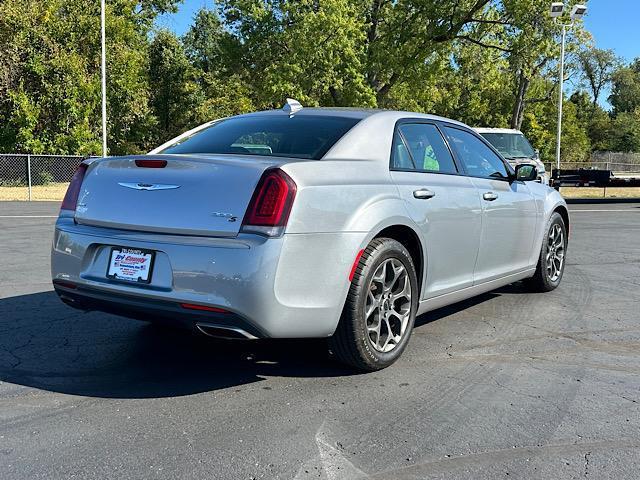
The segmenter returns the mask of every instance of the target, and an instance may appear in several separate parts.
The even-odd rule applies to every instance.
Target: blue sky
[[[593,34],[597,48],[612,49],[627,61],[640,56],[640,29],[637,24],[640,17],[640,0],[589,0],[588,5],[589,10],[585,20],[586,27]],[[169,28],[181,36],[188,28],[196,12],[202,7],[214,7],[214,0],[184,0],[176,14],[166,15],[161,16],[157,22],[159,26]]]
[[[214,0],[184,0],[180,6],[179,4],[179,11],[175,14],[166,14],[159,17],[156,22],[158,26],[170,29],[179,35],[184,34],[190,25],[197,11],[204,7],[213,8],[214,4]]]
[[[636,0],[590,0],[588,4],[588,13],[585,19],[585,25],[594,37],[595,43],[598,48],[615,50],[616,54],[628,61],[640,56],[640,30],[638,26],[638,20],[640,16],[640,2]]]

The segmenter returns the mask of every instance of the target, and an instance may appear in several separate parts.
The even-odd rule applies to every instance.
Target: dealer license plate
[[[154,252],[145,250],[128,248],[113,247],[111,251],[107,277],[114,279],[140,283],[149,283],[151,279],[151,275],[153,266]]]

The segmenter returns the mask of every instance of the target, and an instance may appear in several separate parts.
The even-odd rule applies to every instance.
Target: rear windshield
[[[334,116],[308,116],[267,115],[263,116],[235,117],[220,121],[165,149],[160,153],[173,154],[232,154],[302,158],[318,160],[349,130],[357,123],[360,119]]]

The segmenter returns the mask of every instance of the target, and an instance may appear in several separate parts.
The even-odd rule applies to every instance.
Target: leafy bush
[[[15,179],[0,178],[0,187],[23,187],[27,185],[27,183],[26,179]]]
[[[48,185],[54,181],[54,177],[50,172],[46,171],[38,171],[33,175],[32,180],[32,185],[41,185],[45,186]]]

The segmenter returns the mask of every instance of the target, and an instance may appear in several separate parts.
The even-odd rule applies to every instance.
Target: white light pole
[[[557,136],[556,141],[556,168],[559,173],[560,171],[561,136],[562,128],[563,94],[564,70],[565,44],[567,27],[572,27],[574,21],[583,17],[587,11],[587,7],[583,5],[575,5],[570,14],[571,22],[567,24],[562,23],[561,45],[561,49],[559,69],[559,83],[558,106]],[[555,21],[562,16],[564,9],[564,2],[552,2],[550,10],[550,15]]]
[[[105,158],[108,152],[107,147],[107,120],[106,97],[106,46],[105,23],[105,0],[101,0],[101,82],[102,104],[102,154]]]
[[[563,93],[564,71],[565,42],[566,34],[566,25],[562,24],[561,45],[561,49],[559,77],[558,111],[557,129],[556,148],[556,167],[559,172],[560,170],[560,162],[561,140],[562,121],[563,105]]]

